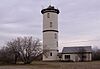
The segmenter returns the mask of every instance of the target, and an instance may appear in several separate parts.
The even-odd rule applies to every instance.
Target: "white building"
[[[50,5],[48,8],[42,9],[41,13],[43,14],[43,52],[46,54],[43,54],[43,61],[52,61],[57,60],[58,56],[57,58],[58,50],[58,18],[59,10],[54,8],[55,7]]]
[[[60,58],[59,59],[63,61],[92,61],[92,50],[91,46],[81,46],[83,47],[79,46],[81,47],[64,47],[62,51],[62,53],[60,53]]]

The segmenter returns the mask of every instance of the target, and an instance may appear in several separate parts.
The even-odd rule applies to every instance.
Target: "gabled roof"
[[[92,50],[91,46],[82,46],[78,47],[64,47],[62,51],[62,53],[84,53],[82,52],[88,53],[92,52]]]

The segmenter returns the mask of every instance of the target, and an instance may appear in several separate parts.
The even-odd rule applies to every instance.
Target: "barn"
[[[91,46],[82,46],[76,47],[77,46],[73,47],[64,47],[61,53],[59,53],[60,57],[59,55],[59,60],[66,61],[73,61],[77,62],[82,61],[92,61],[92,50]]]

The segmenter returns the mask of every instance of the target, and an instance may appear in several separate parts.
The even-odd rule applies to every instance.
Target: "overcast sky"
[[[92,45],[93,47],[98,46],[99,48],[100,42],[100,0],[52,0],[51,3],[53,5],[60,10],[59,19],[59,48],[62,48],[64,46],[79,46],[88,45],[88,46]],[[1,46],[5,44],[6,42],[19,36],[31,36],[42,39],[42,16],[41,12],[40,12],[42,8],[48,7],[49,3],[50,5],[50,0],[0,0],[0,44]]]

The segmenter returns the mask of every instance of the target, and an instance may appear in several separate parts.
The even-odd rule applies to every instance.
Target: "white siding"
[[[70,55],[70,60],[75,61],[80,61],[81,59],[79,56],[79,54],[62,54],[62,59],[60,60],[66,60],[65,57],[65,55]],[[83,61],[92,61],[92,57],[91,53],[88,53],[83,56],[87,56],[86,57]]]
[[[85,53],[86,58],[85,61],[91,61],[92,59],[92,54],[91,53],[87,53],[86,55]]]
[[[70,60],[75,61],[79,61],[80,59],[78,55],[76,54],[63,54],[62,56],[62,60],[66,60],[65,57],[65,55],[70,55]]]

